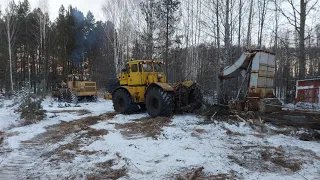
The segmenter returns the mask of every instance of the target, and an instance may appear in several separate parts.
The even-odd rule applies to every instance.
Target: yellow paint
[[[140,103],[144,102],[145,101],[145,97],[144,97],[146,89],[146,87],[144,86],[122,86],[128,90],[132,98],[133,102]]]
[[[155,60],[133,60],[135,61],[130,61],[126,63],[126,68],[119,73],[118,77],[121,86],[127,89],[131,96],[134,102],[141,103],[145,102],[145,93],[147,88],[150,84],[154,83],[161,87],[166,91],[173,91],[173,89],[170,85],[166,83],[166,76],[162,68],[163,64],[161,61]]]
[[[174,90],[173,87],[166,83],[162,83],[156,82],[158,83],[154,83],[161,87],[164,91],[173,91]]]
[[[186,81],[182,82],[183,85],[187,87],[188,87],[192,86],[194,82],[192,81]]]
[[[112,98],[112,94],[105,94],[104,97],[104,99],[108,99],[111,100]]]
[[[93,96],[98,95],[98,92],[96,90],[96,83],[88,80],[83,77],[82,78],[84,79],[79,79],[81,76],[82,75],[73,74],[69,75],[68,76],[67,80],[68,80],[67,84],[68,88],[72,89],[73,93],[74,93],[78,96]],[[78,77],[78,80],[77,78],[74,77]]]

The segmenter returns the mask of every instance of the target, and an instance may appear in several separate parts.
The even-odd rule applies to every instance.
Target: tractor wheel
[[[60,102],[64,102],[65,100],[65,93],[63,89],[60,89],[59,92],[60,94],[58,100]]]
[[[162,116],[166,116],[167,117],[172,116],[174,107],[173,98],[171,93],[163,91],[162,89],[157,87],[153,87],[147,92],[146,97],[146,107],[148,114],[152,117]]]
[[[139,104],[141,112],[142,111],[146,111],[146,104]]]
[[[119,90],[115,90],[117,91],[113,93],[112,98],[113,104],[115,111],[124,114],[131,114],[137,112],[139,108],[137,104],[133,103],[132,100],[131,96],[126,90],[122,89],[118,89]]]
[[[69,88],[67,93],[70,95],[68,95],[69,99],[69,102],[72,103],[77,104],[78,102],[78,96],[77,95],[73,93],[71,89],[70,90]]]
[[[93,97],[92,95],[92,102],[97,102],[98,98],[95,94]]]
[[[93,95],[94,96],[89,96],[85,97],[86,102],[96,102],[97,100],[97,96]]]

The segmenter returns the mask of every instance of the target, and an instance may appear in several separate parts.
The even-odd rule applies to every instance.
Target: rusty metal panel
[[[273,88],[274,86],[274,79],[272,78],[267,78],[267,82],[266,83],[268,88]]]
[[[275,73],[275,68],[274,67],[270,67],[269,65],[267,73],[267,77],[273,78]]]
[[[261,54],[259,62],[260,66],[262,65],[266,65],[267,66],[268,65],[270,60],[269,59],[269,54],[264,54],[266,53],[259,52],[259,54]]]
[[[258,80],[258,87],[263,88],[265,88],[267,83],[267,78],[263,77],[259,77]]]
[[[268,67],[269,66],[260,64],[259,72],[259,76],[266,77],[267,75]]]
[[[249,50],[241,55],[241,56],[233,65],[226,67],[220,75],[221,79],[231,78],[239,76],[241,71],[246,70],[250,67],[250,77],[248,91],[248,97],[264,98],[265,97],[274,97],[273,92],[270,91],[274,86],[275,64],[275,54],[262,50]]]
[[[274,82],[275,66],[275,55],[273,54],[268,53],[264,52],[257,52],[254,58],[253,58],[251,75],[250,77],[250,81],[251,93],[248,94],[248,97],[257,97],[261,98],[270,97],[274,97],[273,92],[274,91],[269,89],[273,89],[274,86]],[[254,88],[258,88],[255,91]]]

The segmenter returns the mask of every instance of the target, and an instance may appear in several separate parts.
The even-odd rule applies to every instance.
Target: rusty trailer
[[[296,83],[296,103],[300,102],[313,104],[315,105],[319,105],[320,107],[320,76],[319,78],[300,80],[299,79]]]

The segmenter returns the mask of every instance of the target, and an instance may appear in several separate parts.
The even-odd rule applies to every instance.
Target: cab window
[[[154,71],[157,72],[164,72],[163,64],[161,63],[154,63]]]
[[[153,72],[152,63],[146,63],[142,64],[144,71],[145,72]]]
[[[138,65],[137,64],[133,64],[132,66],[131,64],[131,71],[134,72],[138,72]]]

